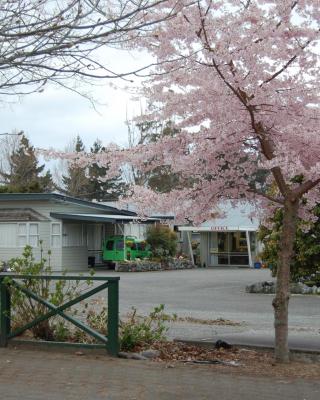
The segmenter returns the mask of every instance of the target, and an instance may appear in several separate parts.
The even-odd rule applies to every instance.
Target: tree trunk
[[[277,272],[276,295],[273,301],[274,312],[275,318],[274,322],[275,328],[275,361],[284,363],[289,361],[288,332],[288,308],[290,293],[290,265],[294,250],[294,243],[296,231],[297,220],[297,216],[299,204],[298,200],[294,201],[286,200],[284,205],[283,226],[280,243],[280,250],[279,254]]]

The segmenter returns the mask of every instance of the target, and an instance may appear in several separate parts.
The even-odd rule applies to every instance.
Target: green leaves
[[[168,227],[164,225],[156,225],[148,228],[147,233],[147,241],[151,246],[153,254],[156,257],[164,258],[168,256],[174,256],[176,252],[177,248],[177,234]]]
[[[314,215],[318,218],[307,234],[304,231],[306,222],[302,220],[299,221],[294,244],[295,256],[291,263],[291,277],[292,281],[296,281],[303,277],[310,275],[320,270],[320,224],[319,220],[320,214],[320,207],[319,205],[314,208]],[[280,236],[283,223],[282,210],[276,210],[271,222],[272,224],[271,229],[264,226],[260,227],[259,234],[259,238],[262,242],[264,246],[261,256],[262,260],[270,266],[274,275],[276,274],[278,262],[278,254],[280,250]]]
[[[52,281],[50,277],[52,274],[51,266],[46,264],[46,259],[41,256],[40,261],[36,263],[31,246],[25,246],[21,257],[15,258],[9,261],[9,265],[11,270],[16,273],[31,276],[23,280],[24,286],[43,299],[47,300],[55,306],[59,306],[70,300],[78,297],[80,293],[94,282],[90,279],[83,281],[67,281],[63,279]],[[10,284],[12,311],[12,324],[14,328],[18,328],[39,317],[47,312],[46,306],[28,297],[23,293]],[[69,323],[57,315],[36,325],[31,330],[34,337],[44,340],[63,340],[64,337],[70,339],[72,333]],[[33,276],[41,275],[44,274],[49,277],[46,279],[33,279]],[[67,311],[73,315],[77,314],[77,309],[70,309]],[[5,282],[10,283],[11,278],[7,277]],[[42,247],[39,253],[43,254]],[[65,271],[61,275],[67,275]],[[95,273],[91,271],[91,276]]]
[[[120,322],[120,346],[123,351],[131,351],[137,346],[142,346],[150,345],[156,341],[165,340],[165,334],[168,328],[166,327],[165,322],[177,319],[175,315],[172,316],[164,313],[164,304],[160,304],[159,306],[155,307],[151,313],[147,316],[141,316],[137,315],[137,309],[132,306],[132,312],[128,315],[128,319]]]

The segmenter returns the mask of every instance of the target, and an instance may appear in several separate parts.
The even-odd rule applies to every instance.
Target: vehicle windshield
[[[123,250],[124,248],[124,242],[122,239],[121,241],[117,241],[116,244],[116,250]]]

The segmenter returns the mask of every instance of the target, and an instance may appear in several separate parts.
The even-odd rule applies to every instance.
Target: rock
[[[246,286],[246,292],[249,293],[273,294],[275,293],[276,286],[275,282],[271,281],[266,281],[264,282],[260,282],[250,285]],[[306,285],[301,282],[296,282],[298,283],[292,283],[290,286],[290,292],[293,294],[320,294],[320,288],[317,288],[317,286],[310,287]]]
[[[160,356],[160,351],[151,349],[147,350],[140,352],[141,355],[146,358],[151,359],[156,358]]]
[[[148,358],[143,356],[142,354],[138,353],[132,353],[132,355],[131,359],[138,360],[147,360]]]
[[[302,294],[305,286],[307,286],[302,283],[303,282],[299,282],[295,283],[292,283],[290,286],[290,290],[292,294]]]
[[[147,360],[147,357],[145,357],[142,355],[138,353],[120,352],[118,354],[119,359],[120,358],[130,359],[139,360]]]
[[[115,267],[115,272],[136,272],[157,271],[164,270],[187,269],[194,268],[196,267],[190,260],[170,257],[166,261],[162,263],[144,259],[145,260],[139,260],[122,262],[118,262]]]
[[[120,358],[130,359],[131,357],[130,358],[130,353],[124,352],[119,352],[118,355],[119,359]]]
[[[306,285],[305,284],[302,290],[302,294],[312,294],[312,287],[310,287]]]
[[[221,340],[217,340],[215,344],[215,348],[220,349],[220,348],[227,349],[231,349],[232,347],[232,345],[231,345],[225,341]]]
[[[270,294],[275,293],[275,283],[272,281],[267,281],[263,282],[259,282],[251,285],[248,285],[246,288],[246,292],[251,293],[259,293]]]

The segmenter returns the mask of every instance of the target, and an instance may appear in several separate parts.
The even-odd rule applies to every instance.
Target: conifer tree
[[[44,172],[45,165],[39,165],[39,163],[36,156],[34,147],[30,143],[27,137],[23,135],[20,140],[20,144],[17,150],[13,151],[9,160],[10,167],[9,165],[10,170],[6,172],[1,172],[2,180],[3,178],[5,184],[0,191],[4,192],[31,193],[35,193],[48,192],[52,191],[53,187],[52,177],[50,171]]]
[[[87,176],[87,167],[78,166],[75,162],[70,162],[68,166],[68,173],[62,177],[62,181],[64,186],[63,192],[70,196],[86,199],[89,197],[90,189],[90,182]],[[75,141],[74,152],[80,153],[85,151],[85,147],[82,140],[78,134]]]
[[[102,167],[95,163],[90,166],[88,171],[89,179],[89,189],[88,198],[92,200],[100,201],[109,201],[118,200],[120,195],[124,194],[126,187],[125,183],[120,176],[113,178],[111,178],[103,182],[99,179],[102,178],[106,175],[108,168],[106,165]],[[101,141],[98,138],[93,144],[90,150],[92,154],[102,153],[106,150],[102,145]]]

